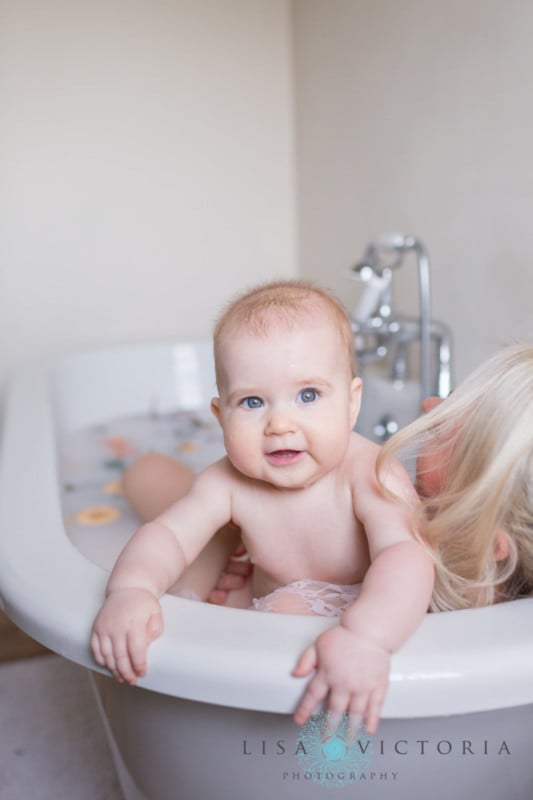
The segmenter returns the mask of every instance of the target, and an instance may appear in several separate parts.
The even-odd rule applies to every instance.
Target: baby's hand
[[[370,735],[376,732],[387,689],[390,664],[390,654],[376,643],[360,636],[341,625],[337,625],[319,636],[315,642],[300,657],[292,674],[297,677],[304,677],[316,668],[316,673],[308,684],[306,691],[295,713],[294,720],[298,725],[304,725],[318,705],[329,695],[327,710],[340,722],[343,712],[348,712],[353,727],[357,728],[360,721],[364,721]]]
[[[125,588],[112,591],[106,599],[94,622],[91,640],[91,646],[95,661],[100,665],[108,668],[119,682],[125,681],[133,685],[137,679],[146,673],[146,656],[148,645],[163,632],[163,622],[160,604],[156,596],[146,589]]]

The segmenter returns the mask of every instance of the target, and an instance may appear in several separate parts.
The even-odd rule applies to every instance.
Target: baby
[[[370,733],[376,731],[388,682],[390,657],[415,630],[428,609],[434,579],[432,559],[413,536],[413,507],[418,500],[407,475],[396,461],[388,471],[385,489],[406,502],[392,500],[377,486],[375,466],[379,448],[353,431],[361,399],[361,380],[355,376],[351,325],[341,304],[327,292],[305,282],[287,281],[264,285],[240,297],[230,305],[215,327],[214,346],[218,394],[211,407],[223,430],[226,456],[200,473],[187,494],[157,518],[141,527],[121,554],[110,577],[103,606],[95,620],[91,644],[96,662],[132,684],[146,672],[147,647],[163,630],[159,598],[199,555],[216,531],[230,521],[238,526],[254,567],[253,590],[255,607],[290,613],[316,613],[325,597],[326,610],[341,615],[339,624],[324,632],[301,654],[292,675],[305,678],[315,669],[294,717],[301,726],[328,695],[328,710],[338,715],[348,711],[357,721],[364,720]]]

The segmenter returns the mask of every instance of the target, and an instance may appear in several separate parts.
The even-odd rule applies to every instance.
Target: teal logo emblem
[[[306,778],[322,785],[339,788],[356,782],[361,774],[369,765],[373,750],[371,737],[361,725],[356,733],[352,730],[349,721],[349,715],[345,713],[335,729],[331,712],[324,712],[313,716],[300,730],[301,749],[297,754],[300,767],[304,770]]]

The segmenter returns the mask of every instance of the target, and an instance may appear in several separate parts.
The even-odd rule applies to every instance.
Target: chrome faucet
[[[381,235],[367,245],[363,259],[354,265],[348,275],[364,285],[358,304],[351,314],[356,353],[361,367],[392,356],[391,381],[405,381],[407,376],[408,348],[414,342],[420,342],[420,400],[432,395],[446,397],[451,390],[451,336],[448,327],[430,319],[430,286],[429,261],[426,249],[420,240],[413,236],[395,233]],[[417,258],[419,293],[419,317],[415,319],[393,314],[392,289],[393,272],[403,265],[405,258],[412,252]],[[432,345],[434,345],[434,356],[432,359]]]

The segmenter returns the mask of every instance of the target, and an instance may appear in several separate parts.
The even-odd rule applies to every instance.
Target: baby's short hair
[[[318,311],[326,314],[337,329],[341,340],[343,354],[346,358],[352,378],[355,374],[356,366],[351,322],[343,305],[330,291],[309,281],[293,279],[268,282],[251,289],[233,299],[226,307],[216,323],[214,331],[214,346],[215,364],[218,380],[221,349],[222,342],[239,330],[243,329],[256,336],[267,336],[273,325],[281,325],[289,329],[296,329],[302,321]]]

